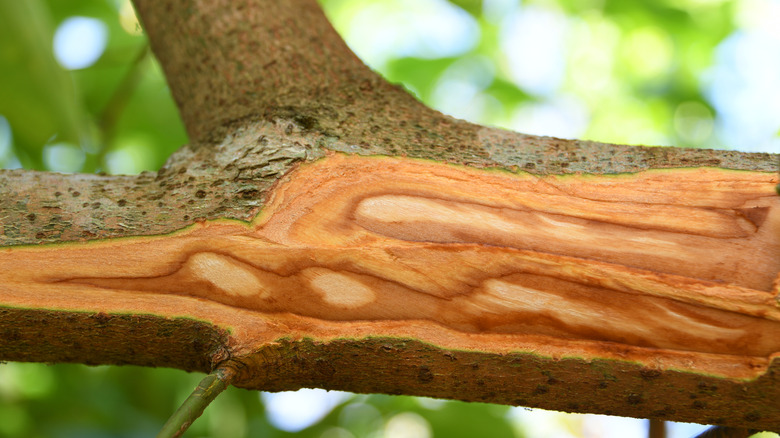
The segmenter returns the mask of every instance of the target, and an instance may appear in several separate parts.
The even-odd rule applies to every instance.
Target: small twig
[[[666,430],[666,422],[662,420],[650,419],[649,422],[648,438],[666,438],[667,435]]]
[[[749,429],[729,427],[719,426],[713,426],[693,438],[747,438],[759,431]]]
[[[103,147],[99,150],[98,159],[100,162],[107,151],[106,145],[112,140],[118,119],[125,108],[142,76],[142,72],[143,62],[149,53],[149,44],[145,43],[130,65],[128,70],[123,78],[104,107],[98,119],[98,127],[101,132],[103,140]]]
[[[171,416],[163,426],[160,432],[158,433],[157,438],[173,438],[180,437],[189,427],[203,412],[208,405],[223,391],[227,388],[235,376],[235,371],[231,368],[227,366],[217,369],[213,372],[205,377],[198,385],[193,392]]]

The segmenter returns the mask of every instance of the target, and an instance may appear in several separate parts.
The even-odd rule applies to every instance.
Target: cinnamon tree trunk
[[[780,307],[777,276],[780,269],[780,198],[774,192],[776,155],[624,146],[530,136],[465,123],[428,109],[366,68],[344,45],[313,0],[221,0],[208,2],[135,0],[154,50],[163,67],[193,143],[180,149],[159,172],[130,176],[65,175],[27,171],[0,171],[0,360],[165,366],[206,372],[227,361],[239,370],[234,386],[274,391],[307,387],[428,396],[780,431]]]

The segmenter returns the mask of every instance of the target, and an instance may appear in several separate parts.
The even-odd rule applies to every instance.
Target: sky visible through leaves
[[[631,144],[661,145],[780,152],[780,0],[670,0],[638,1],[604,0],[320,0],[328,16],[353,50],[371,67],[404,86],[429,105],[455,117],[533,134]],[[158,65],[146,52],[146,41],[127,0],[27,0],[0,2],[0,167],[79,172],[135,173],[158,169],[169,155],[188,141]],[[601,437],[644,436],[644,421],[592,416],[569,416],[543,411],[405,397],[368,396],[309,390],[298,394],[263,394],[231,388],[196,422],[188,437],[293,436],[327,438],[380,437]],[[63,365],[0,364],[0,437],[151,436],[202,376],[170,370]],[[691,436],[703,427],[680,425],[673,427],[671,437]]]

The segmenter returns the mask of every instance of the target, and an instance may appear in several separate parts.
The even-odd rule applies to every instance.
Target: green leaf
[[[449,58],[425,59],[409,57],[392,60],[388,64],[384,73],[389,81],[402,83],[416,93],[420,99],[424,101],[428,99],[433,91],[442,73],[460,58]]]
[[[483,0],[449,0],[450,3],[457,6],[461,8],[470,14],[475,17],[479,17],[481,15],[483,7]]]
[[[499,78],[495,78],[491,84],[485,89],[485,93],[489,94],[497,99],[506,109],[511,109],[520,104],[535,100],[534,98],[512,82]]]
[[[3,19],[3,24],[0,28],[0,81],[0,111],[10,122],[14,138],[15,151],[25,167],[43,169],[41,153],[46,143],[53,140],[68,142],[79,145],[89,141],[88,128],[83,115],[83,109],[77,97],[72,78],[55,60],[52,49],[53,26],[45,7],[39,0],[0,1],[0,15]]]

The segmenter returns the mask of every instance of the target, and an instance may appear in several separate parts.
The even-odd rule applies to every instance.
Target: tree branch
[[[235,374],[234,370],[229,367],[220,367],[212,373],[208,375],[200,382],[193,392],[166,422],[157,436],[157,438],[173,438],[180,437],[203,412],[210,403],[223,391],[228,387]]]
[[[636,147],[529,136],[465,123],[429,110],[358,63],[335,34],[313,1],[141,1],[137,4],[155,52],[161,60],[193,142],[176,153],[157,174],[106,177],[18,171],[0,171],[0,354],[1,360],[131,363],[207,371],[228,358],[237,365],[236,386],[273,391],[308,387],[430,396],[780,431],[780,309],[776,277],[780,267],[780,200],[774,192],[776,155]]]

